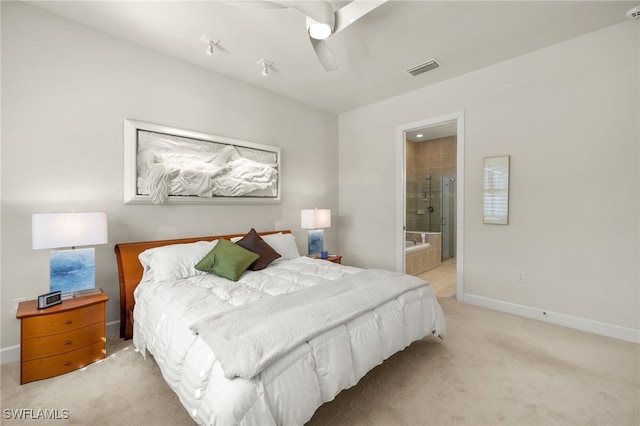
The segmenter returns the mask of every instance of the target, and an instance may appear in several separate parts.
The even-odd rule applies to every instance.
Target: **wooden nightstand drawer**
[[[22,338],[27,339],[70,331],[83,327],[89,324],[104,321],[105,317],[104,307],[104,303],[92,305],[86,307],[63,312],[48,314],[44,313],[43,315],[26,318],[22,319]]]
[[[20,302],[16,315],[21,321],[21,384],[60,375],[85,366],[105,357],[106,352],[105,305],[109,299],[104,292],[100,291],[94,294],[80,296],[65,300],[60,304],[44,309],[38,309],[36,300]]]
[[[72,351],[103,340],[105,332],[105,322],[98,322],[91,325],[73,331],[28,339],[25,339],[22,343],[22,357],[24,361],[29,361],[34,359],[52,356]]]
[[[105,341],[100,341],[79,349],[59,355],[22,362],[22,383],[48,378],[69,372],[85,366],[105,357]]]

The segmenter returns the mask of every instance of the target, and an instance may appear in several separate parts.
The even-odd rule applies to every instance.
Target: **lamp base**
[[[319,255],[323,250],[323,229],[314,229],[308,231],[308,255]]]
[[[61,250],[51,251],[50,256],[50,291],[60,291],[63,293],[71,293],[75,291],[89,289],[95,287],[95,248],[85,248],[83,249]]]

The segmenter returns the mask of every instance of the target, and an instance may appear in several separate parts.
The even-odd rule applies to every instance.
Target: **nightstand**
[[[106,351],[105,304],[109,299],[102,290],[97,294],[80,296],[65,300],[60,304],[44,309],[37,309],[37,299],[19,303],[16,317],[21,320],[21,374],[20,383],[22,384],[63,374],[83,367],[105,357]]]
[[[307,257],[329,261],[334,263],[341,264],[342,255],[329,255],[328,258],[324,259],[321,258],[320,255],[308,255]]]

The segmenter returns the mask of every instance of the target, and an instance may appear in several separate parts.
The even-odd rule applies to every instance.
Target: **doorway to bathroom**
[[[403,272],[429,280],[436,294],[441,297],[456,297],[462,301],[462,258],[461,254],[462,234],[462,203],[460,197],[463,177],[462,162],[463,149],[462,126],[463,114],[459,114],[431,119],[404,126],[402,130],[403,174],[402,250]]]

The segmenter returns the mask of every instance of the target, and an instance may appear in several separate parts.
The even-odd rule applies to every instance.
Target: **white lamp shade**
[[[32,249],[40,249],[83,246],[105,244],[108,242],[107,220],[106,213],[98,212],[91,212],[87,213],[70,213],[36,214],[32,214]]]
[[[304,229],[314,229],[331,228],[331,209],[302,209],[301,212],[301,227]]]

